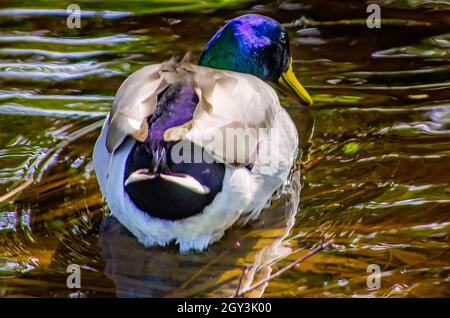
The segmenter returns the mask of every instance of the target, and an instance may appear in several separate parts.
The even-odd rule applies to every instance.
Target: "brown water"
[[[204,296],[228,296],[234,293],[243,269],[250,268],[243,280],[244,287],[268,275],[302,256],[324,239],[334,238],[337,247],[317,254],[250,295],[269,297],[450,297],[450,256],[449,249],[450,207],[450,3],[446,1],[378,1],[382,8],[382,29],[368,29],[365,23],[366,5],[364,1],[245,1],[95,1],[77,1],[83,11],[80,29],[67,29],[63,15],[67,2],[0,0],[0,295],[5,297]],[[286,24],[290,33],[296,71],[316,102],[310,109],[298,107],[283,99],[299,130],[302,148],[300,205],[297,214],[298,186],[295,181],[280,194],[258,223],[243,229],[232,229],[223,239],[203,253],[179,255],[175,247],[144,249],[105,211],[91,164],[92,149],[102,120],[108,111],[117,87],[130,73],[148,63],[159,62],[179,52],[192,51],[197,57],[206,42],[227,19],[249,12],[267,14]],[[378,264],[382,270],[381,289],[369,290],[366,284],[368,264]],[[81,290],[66,287],[68,264],[81,265]]]

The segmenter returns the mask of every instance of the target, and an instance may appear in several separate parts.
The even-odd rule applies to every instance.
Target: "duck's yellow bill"
[[[300,83],[296,77],[293,71],[292,65],[292,61],[290,62],[289,68],[286,72],[282,74],[278,81],[280,85],[286,89],[294,92],[301,100],[309,105],[313,104],[313,101],[310,95]]]

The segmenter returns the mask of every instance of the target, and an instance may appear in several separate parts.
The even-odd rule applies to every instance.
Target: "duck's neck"
[[[266,38],[251,39],[251,36],[238,38],[235,34],[235,30],[231,28],[223,28],[212,38],[205,48],[200,57],[198,63],[200,65],[223,70],[227,70],[250,74],[254,75],[262,79],[268,79],[270,71],[263,63],[265,59],[257,48],[268,43],[261,43],[269,40]],[[247,42],[251,40],[257,41],[250,46]]]

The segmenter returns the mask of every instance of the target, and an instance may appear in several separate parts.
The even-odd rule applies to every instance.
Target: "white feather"
[[[190,176],[185,174],[181,175],[176,175],[160,174],[160,177],[165,180],[172,183],[179,185],[196,193],[201,194],[208,194],[210,191],[210,189],[202,184],[194,178]]]

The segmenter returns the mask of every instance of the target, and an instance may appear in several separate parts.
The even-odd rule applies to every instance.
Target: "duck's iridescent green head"
[[[256,14],[248,14],[236,18],[227,23],[223,28],[219,30],[206,46],[199,60],[199,65],[220,69],[252,74],[266,81],[278,83],[294,92],[303,101],[312,105],[312,99],[296,78],[292,70],[292,60],[290,51],[288,34],[284,27],[276,21],[268,17]]]

